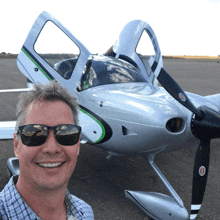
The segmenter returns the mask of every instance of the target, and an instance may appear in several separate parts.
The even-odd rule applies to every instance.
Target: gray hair
[[[19,101],[18,102],[16,111],[17,119],[16,125],[15,127],[17,131],[18,127],[23,125],[25,121],[25,116],[28,105],[32,102],[34,102],[38,101],[39,103],[43,101],[62,101],[66,103],[70,108],[72,112],[74,120],[74,122],[77,126],[78,122],[78,106],[76,100],[76,98],[74,97],[64,88],[57,82],[53,79],[49,84],[45,85],[40,84],[36,84],[33,86],[33,90],[30,91],[26,93],[22,93],[19,97]]]

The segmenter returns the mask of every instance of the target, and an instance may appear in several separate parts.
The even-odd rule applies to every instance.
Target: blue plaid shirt
[[[31,209],[23,199],[18,192],[15,186],[16,182],[17,182],[18,176],[13,176],[8,183],[0,193],[0,219],[5,220],[41,220]],[[67,219],[71,216],[73,217],[69,219],[86,220],[94,220],[94,217],[93,212],[91,208],[88,204],[76,197],[70,194],[68,190],[66,190],[65,201],[65,203],[67,211]]]

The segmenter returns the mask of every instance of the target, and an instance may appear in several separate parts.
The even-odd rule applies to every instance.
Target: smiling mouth
[[[48,168],[56,168],[62,166],[65,162],[61,163],[37,163],[37,165],[41,166],[39,167]]]

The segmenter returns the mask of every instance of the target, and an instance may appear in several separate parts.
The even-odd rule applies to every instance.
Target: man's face
[[[56,140],[54,136],[54,130],[49,130],[49,135],[45,143],[39,146],[27,146],[22,143],[20,138],[18,139],[14,138],[14,150],[19,159],[20,171],[19,179],[23,184],[27,184],[38,189],[56,189],[64,186],[66,187],[69,179],[75,167],[77,159],[79,152],[80,142],[74,145],[70,146],[64,146],[59,144]],[[24,125],[31,124],[43,124],[49,126],[55,126],[61,124],[73,124],[73,116],[70,107],[65,103],[61,101],[45,101],[40,103],[37,102],[33,104],[31,102],[27,108],[27,110]],[[60,166],[51,168],[52,164],[54,167],[56,164]]]

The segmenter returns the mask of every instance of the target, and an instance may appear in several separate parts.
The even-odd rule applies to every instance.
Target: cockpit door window
[[[88,59],[91,54],[88,49],[57,20],[46,12],[42,12],[38,17],[32,27],[17,58],[17,65],[20,70],[31,82],[35,83],[39,82],[43,84],[47,84],[50,80],[54,79],[60,83],[64,87],[68,89],[70,93],[75,93],[78,86]],[[73,65],[68,66],[66,70],[67,71],[58,69],[56,64],[65,59],[70,59],[74,60]]]

